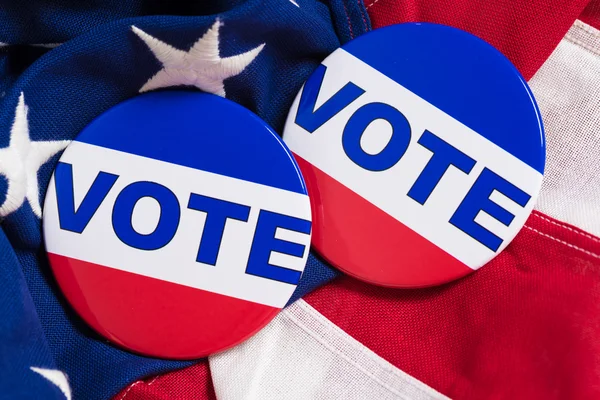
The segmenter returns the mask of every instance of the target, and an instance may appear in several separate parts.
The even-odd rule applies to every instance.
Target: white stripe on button
[[[294,285],[245,274],[245,270],[259,211],[263,209],[310,220],[310,206],[307,196],[280,189],[241,180],[74,141],[61,158],[61,162],[73,164],[75,203],[77,208],[99,171],[97,166],[88,160],[106,159],[111,161],[101,170],[120,176],[82,234],[57,229],[55,234],[46,236],[46,245],[49,252],[141,275],[279,308],[283,307],[295,289]],[[177,197],[180,203],[181,217],[177,232],[171,242],[161,249],[150,251],[139,250],[128,246],[121,242],[114,233],[111,222],[112,208],[116,197],[124,187],[135,181],[153,181],[168,187]],[[205,220],[205,213],[186,208],[191,192],[251,206],[248,222],[229,220],[226,225],[216,266],[211,266],[195,262]],[[49,185],[45,210],[45,224],[59,227],[54,176]],[[295,240],[308,248],[310,241],[309,235],[295,235]],[[305,264],[300,259],[291,261],[289,268],[299,269],[298,262]],[[286,266],[286,257],[275,256],[276,260]]]

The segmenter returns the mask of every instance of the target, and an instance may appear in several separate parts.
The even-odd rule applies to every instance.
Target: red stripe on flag
[[[600,398],[600,340],[600,254],[600,239],[539,213],[534,213],[516,239],[493,261],[474,273],[458,281],[436,288],[413,290],[395,290],[366,285],[346,276],[310,294],[304,299],[330,320],[372,350],[399,368],[452,398],[462,399],[505,398],[547,399],[552,398]]]
[[[375,283],[403,282],[403,287],[422,287],[446,282],[473,272],[469,267],[436,246],[322,171],[295,155],[306,181],[311,201],[313,220],[312,244],[319,253],[333,265],[356,277]],[[323,199],[328,199],[329,203],[323,203]]]
[[[275,308],[152,278],[54,254],[47,253],[55,276],[63,292],[81,317],[96,330],[115,343],[134,351],[139,351],[151,356],[157,356],[167,350],[171,358],[200,358],[222,348],[223,344],[233,337],[239,337],[240,341],[252,335],[272,319],[280,310]],[[256,326],[248,332],[248,326]]]
[[[209,400],[216,400],[216,397],[210,374],[208,359],[205,359],[190,367],[143,380],[134,382],[115,396],[114,395],[113,400],[168,400],[180,399]]]
[[[527,80],[538,70],[561,40],[585,7],[589,0],[509,0],[484,1],[462,0],[409,0],[405,1],[393,0],[366,0],[365,3],[374,28],[405,22],[430,22],[448,25],[465,30],[487,41],[507,56],[517,67]]]
[[[579,18],[584,22],[592,26],[597,29],[600,29],[600,0],[591,0],[587,6],[584,10]]]

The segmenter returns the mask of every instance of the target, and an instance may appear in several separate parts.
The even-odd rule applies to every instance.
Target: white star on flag
[[[5,201],[0,207],[0,218],[4,217],[20,208],[27,199],[35,215],[41,218],[42,212],[39,200],[39,193],[37,173],[39,168],[57,153],[65,148],[71,142],[67,140],[51,141],[31,141],[29,134],[29,129],[27,116],[28,108],[25,103],[24,94],[21,93],[15,113],[14,122],[11,129],[10,139],[8,147],[0,149],[0,174],[6,177],[8,181],[8,188]]]
[[[67,377],[62,371],[53,369],[40,368],[34,367],[30,367],[31,370],[37,373],[59,388],[59,389],[64,395],[67,400],[71,400],[71,391],[70,387],[68,383]]]
[[[147,45],[154,55],[162,63],[163,68],[145,83],[139,91],[144,92],[160,88],[183,85],[196,87],[203,91],[225,97],[224,80],[239,74],[257,57],[265,45],[264,43],[249,51],[235,56],[221,58],[219,48],[219,28],[223,25],[218,19],[207,32],[187,51],[180,50],[146,33],[135,26],[131,27],[132,31]]]

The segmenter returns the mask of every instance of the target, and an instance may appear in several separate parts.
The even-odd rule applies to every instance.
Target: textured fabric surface
[[[509,0],[487,1],[461,0],[410,0],[406,1],[390,0],[366,0],[365,3],[374,28],[402,22],[429,22],[445,24],[465,30],[482,38],[497,48],[514,63],[526,79],[530,78],[546,60],[590,0]]]
[[[342,399],[349,400],[376,399],[381,400],[404,399],[425,400],[442,399],[446,397],[396,368],[365,347],[300,299],[281,313],[266,328],[244,343],[222,353],[209,357],[212,376],[219,400],[279,400],[283,399],[298,400],[327,400]],[[251,375],[246,371],[261,371]]]
[[[595,235],[600,235],[600,164],[597,159],[600,152],[600,136],[597,131],[600,121],[600,108],[597,101],[600,96],[600,86],[597,82],[600,71],[600,31],[578,20],[570,30],[550,58],[530,81],[530,85],[539,105],[547,134],[547,166],[542,189],[535,208],[553,217],[577,226]]]
[[[158,15],[194,16],[215,14],[231,10],[244,3],[244,0],[226,0],[195,2],[184,0],[175,0],[167,2],[159,0],[108,0],[89,2],[83,2],[76,0],[60,0],[52,2],[38,1],[4,0],[2,4],[2,26],[0,27],[1,41],[10,45],[21,44],[59,44],[76,37],[99,25],[121,19],[132,17]]]
[[[452,398],[465,399],[500,398],[553,399],[598,398],[600,394],[600,372],[594,367],[600,364],[600,344],[597,339],[600,334],[600,240],[537,213],[531,216],[524,229],[508,248],[484,268],[461,280],[439,288],[401,291],[375,287],[343,277],[307,296],[305,300],[335,324],[397,367]]]
[[[134,382],[115,396],[114,400],[186,400],[190,399],[201,400],[216,400],[209,367],[208,360],[205,359],[185,369],[172,372],[151,378]]]
[[[3,395],[6,394],[15,398],[28,398],[30,393],[45,393],[48,399],[59,399],[63,398],[57,387],[49,387],[42,378],[31,373],[30,367],[44,366],[52,369],[56,368],[55,362],[50,353],[46,339],[31,296],[27,289],[23,272],[17,268],[9,268],[5,266],[18,265],[18,261],[14,253],[7,251],[0,251],[0,279],[3,283],[0,292],[0,315],[4,318],[0,323],[0,367],[2,371],[10,371],[5,375],[12,375],[15,371],[18,375],[9,380],[1,380],[4,393],[0,394],[0,398],[10,398]],[[0,229],[0,249],[7,249],[10,245],[4,233]],[[18,362],[8,355],[19,354]],[[28,387],[22,387],[22,380],[28,380]]]
[[[53,4],[42,2],[8,2],[0,14],[0,71],[7,74],[0,78],[0,149],[9,149],[16,125],[22,137],[32,142],[70,140],[95,117],[112,106],[135,95],[164,66],[138,33],[142,32],[172,48],[186,51],[218,21],[219,57],[228,57],[245,53],[264,44],[260,53],[255,53],[240,73],[225,79],[224,88],[227,97],[254,112],[280,132],[291,102],[305,79],[318,63],[347,37],[351,25],[354,36],[370,28],[361,4],[337,1],[323,2],[310,0],[266,2],[261,0],[201,2],[193,5],[188,2],[152,2],[132,1],[82,4],[66,0]],[[47,184],[58,158],[57,152],[25,180],[21,179],[18,163],[5,165],[0,161],[0,207],[8,203],[12,207],[1,209],[0,269],[5,283],[11,287],[3,292],[0,309],[0,342],[4,345],[0,363],[11,366],[0,374],[0,393],[9,398],[65,398],[56,383],[29,368],[36,367],[54,371],[50,376],[68,377],[74,399],[106,399],[138,379],[193,364],[154,359],[133,354],[111,345],[85,325],[64,300],[49,269],[43,246],[40,220],[31,205],[39,190],[39,201],[43,202]],[[335,276],[333,270],[311,254],[305,278],[298,287],[296,298]],[[30,197],[8,197],[10,176],[17,177],[10,184],[23,186],[17,191]],[[171,84],[184,82],[186,74],[179,74]],[[147,15],[156,13],[172,16]]]
[[[535,211],[516,240],[494,261],[468,277],[440,287],[422,290],[396,290],[379,288],[345,277],[340,278],[305,297],[307,303],[339,328],[397,368],[448,396],[458,399],[509,398],[545,399],[596,398],[600,396],[599,374],[600,350],[597,338],[600,333],[600,239],[587,231]],[[548,172],[556,178],[555,170],[566,172],[583,164],[590,168],[586,177],[593,180],[597,167],[585,162],[597,158],[598,151],[578,141],[574,144],[572,158],[559,156],[570,142],[561,143],[561,134],[571,125],[580,128],[567,131],[594,142],[598,136],[592,126],[582,129],[580,118],[598,109],[600,103],[589,93],[595,93],[598,74],[589,74],[577,61],[597,59],[591,46],[596,46],[592,28],[577,22],[547,62],[551,69],[544,66],[531,82],[536,94],[540,93],[540,107],[545,119],[549,144]],[[513,40],[504,50],[516,52],[512,57],[522,71],[531,78],[541,63],[537,51],[529,52],[530,46],[541,46],[548,57],[573,22],[574,16],[556,11],[552,16],[553,24],[538,20],[535,12],[554,5],[535,1],[529,10],[522,2],[511,3],[501,2],[482,4],[471,2],[471,12],[445,9],[435,10],[432,2],[422,2],[418,14],[435,16],[435,22],[449,21],[454,27],[471,23],[473,30],[503,43],[505,35]],[[395,11],[414,3],[380,0],[368,8],[376,28],[386,21],[403,21],[410,13]],[[242,355],[244,344],[230,352],[231,360],[221,359],[219,363],[257,363],[251,350]],[[507,23],[498,28],[492,19],[481,17],[480,12],[488,12],[493,3],[499,8],[490,14],[525,22],[516,26]],[[271,341],[267,353],[279,354],[293,338]],[[270,378],[257,370],[247,374],[243,379],[269,382]],[[591,196],[583,208],[600,204],[600,192],[584,192]],[[552,198],[566,204],[574,194],[563,190]],[[314,375],[314,381],[342,373],[328,370],[325,374]],[[563,85],[563,79],[574,76],[581,85]],[[564,31],[555,43],[555,35],[540,33],[555,29]],[[219,379],[216,390],[226,392],[228,383]],[[543,196],[552,195],[551,186],[545,186]],[[285,374],[295,370],[293,365],[282,371],[277,374]],[[573,34],[585,45],[573,43]],[[577,177],[563,177],[566,188],[569,180]],[[563,157],[564,166],[553,165]],[[595,222],[596,216],[587,212],[587,217]],[[562,28],[563,19],[573,18]],[[562,179],[549,178],[560,185]],[[240,381],[232,374],[229,381]],[[563,57],[566,50],[573,57]],[[194,385],[206,385],[202,380]],[[517,14],[514,7],[521,7]]]
[[[596,29],[600,29],[600,0],[591,0],[585,8],[579,18],[581,21],[586,23],[596,28]]]

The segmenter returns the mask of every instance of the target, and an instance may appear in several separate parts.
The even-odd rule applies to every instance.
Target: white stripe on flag
[[[576,21],[562,41],[542,67],[529,82],[540,108],[545,126],[547,143],[547,155],[546,170],[541,192],[537,202],[536,209],[550,216],[581,228],[600,237],[600,56],[600,31],[580,21]]]
[[[211,373],[217,397],[221,400],[332,400],[336,399],[355,400],[371,399],[386,400],[422,400],[447,399],[444,395],[397,368],[354,339],[318,312],[303,300],[299,300],[279,314],[270,324],[250,339],[232,349],[209,357]]]

